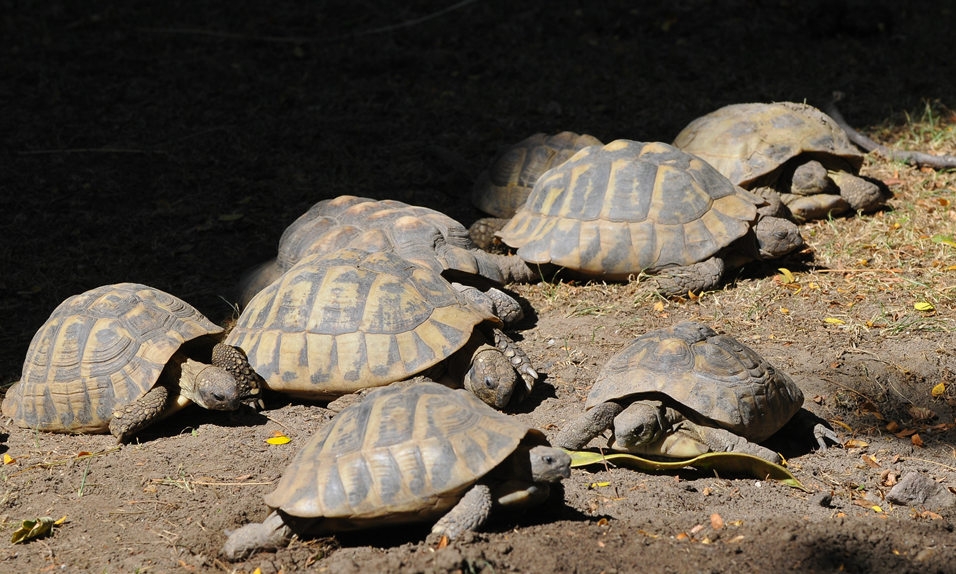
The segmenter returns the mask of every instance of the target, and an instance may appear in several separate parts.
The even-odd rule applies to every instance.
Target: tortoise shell
[[[488,321],[500,326],[500,320],[467,300],[440,275],[389,252],[370,252],[348,247],[327,256],[309,255],[250,301],[227,338],[227,343],[244,350],[253,369],[262,377],[269,389],[315,399],[327,399],[409,378],[447,358],[469,340],[475,325]]]
[[[144,285],[125,283],[103,286],[69,298],[58,306],[34,337],[28,350],[20,381],[8,390],[2,404],[2,412],[22,427],[57,432],[108,432],[113,411],[140,398],[156,384],[166,364],[184,343],[206,336],[213,336],[210,347],[223,331],[187,303],[165,292]]]
[[[504,243],[516,248],[519,257],[532,264],[552,263],[586,275],[612,279],[624,279],[641,271],[688,265],[705,260],[746,234],[757,219],[757,206],[763,203],[762,199],[734,185],[704,161],[666,144],[618,140],[601,147],[588,147],[540,178],[526,204],[498,234]]]
[[[324,255],[351,245],[371,250],[392,250],[407,260],[439,273],[447,270],[467,276],[479,276],[498,284],[505,283],[502,271],[494,257],[479,249],[468,236],[468,231],[460,223],[437,211],[392,200],[377,201],[353,196],[342,196],[318,202],[288,227],[281,236],[276,259],[254,269],[240,281],[240,303],[246,303],[256,294],[305,257],[314,254]],[[365,233],[378,229],[380,233]]]
[[[682,130],[674,141],[674,146],[705,160],[734,183],[750,189],[762,186],[773,186],[790,160],[798,156],[814,158],[830,169],[839,169],[859,173],[864,157],[850,142],[846,134],[833,119],[814,107],[805,104],[782,102],[769,104],[758,103],[729,105],[695,120]]]
[[[535,183],[546,171],[563,163],[578,151],[588,146],[603,145],[600,141],[589,135],[581,135],[566,131],[552,136],[540,133],[531,136],[514,145],[502,148],[491,161],[488,168],[480,173],[471,192],[472,203],[479,209],[496,217],[509,218],[524,204]]]
[[[635,340],[608,361],[600,373],[587,398],[586,409],[608,401],[662,400],[696,422],[710,422],[711,426],[719,426],[756,442],[764,440],[778,430],[798,412],[804,401],[803,393],[786,373],[777,370],[758,354],[729,335],[719,335],[707,326],[694,322],[682,322],[671,327],[649,332]]]
[[[409,522],[436,518],[452,507],[471,486],[505,460],[520,443],[548,445],[543,434],[486,405],[467,391],[450,389],[436,383],[426,382],[402,388],[392,387],[376,390],[363,401],[344,410],[309,440],[287,468],[275,491],[265,496],[266,505],[292,516],[306,518],[324,517],[333,520],[318,524],[317,530],[354,528],[391,522]]]

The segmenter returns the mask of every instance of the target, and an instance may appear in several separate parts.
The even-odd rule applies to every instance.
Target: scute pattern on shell
[[[460,223],[437,211],[392,200],[377,201],[353,196],[341,196],[336,198],[318,202],[288,227],[280,238],[277,264],[281,272],[285,272],[306,256],[314,254],[326,255],[350,245],[369,250],[386,250],[391,248],[402,257],[439,273],[448,269],[481,276],[497,283],[503,283],[503,275],[498,264],[471,242],[466,229]],[[380,234],[362,234],[370,230],[380,230]]]
[[[450,389],[434,383],[423,383],[402,389],[392,387],[376,390],[362,402],[343,411],[311,438],[293,460],[274,491],[264,498],[268,506],[296,517],[324,517],[381,523],[431,519],[443,514],[478,480],[507,458],[523,440],[536,444],[548,444],[541,433],[487,406],[467,391]],[[335,523],[336,528],[349,528],[346,521]]]
[[[224,331],[188,304],[169,294],[145,285],[125,283],[104,286],[70,297],[58,306],[34,337],[26,356],[20,381],[8,390],[3,402],[2,412],[22,427],[53,431],[86,432],[102,432],[108,429],[113,410],[139,398],[154,386],[167,362],[184,342],[206,335],[216,335]]]
[[[355,248],[346,248],[328,256],[310,255],[301,261],[278,280],[253,298],[228,336],[225,343],[244,349],[250,363],[270,389],[311,398],[333,398],[365,388],[384,385],[408,378],[443,360],[467,342],[475,325],[487,320],[500,325],[500,320],[470,303],[438,274],[413,264],[390,252],[369,252]]]
[[[665,144],[618,140],[602,147],[587,147],[560,166],[549,171],[536,184],[526,204],[498,234],[505,243],[518,249],[518,255],[531,264],[553,263],[585,274],[613,279],[625,279],[643,269],[656,270],[673,266],[685,266],[705,260],[747,233],[757,216],[756,204],[763,201],[733,185],[702,160]]]
[[[505,218],[512,217],[519,208],[523,206],[535,183],[546,171],[565,162],[578,151],[588,146],[603,145],[600,141],[591,136],[565,131],[552,136],[540,133],[531,136],[514,145],[501,149],[490,162],[488,168],[479,174],[471,193],[472,203],[481,210],[497,217]]]
[[[649,332],[638,338],[609,360],[598,377],[586,401],[588,409],[605,402],[639,398],[655,398],[670,397],[671,401],[689,409],[701,417],[714,421],[720,426],[756,442],[765,440],[793,417],[803,404],[803,393],[788,375],[776,369],[752,350],[728,335],[719,335],[709,327],[685,321],[671,327]]]
[[[850,142],[845,133],[834,120],[819,110],[809,105],[787,102],[769,104],[756,103],[728,105],[693,121],[674,139],[674,146],[705,160],[734,183],[749,188],[774,184],[784,163],[801,154],[812,154],[825,165],[840,161],[843,168],[858,174],[864,157]]]

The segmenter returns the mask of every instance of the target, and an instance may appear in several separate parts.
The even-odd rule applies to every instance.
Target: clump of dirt
[[[481,165],[501,146],[537,133],[570,130],[610,140],[670,141],[692,119],[729,103],[802,100],[822,107],[834,89],[848,94],[840,109],[850,122],[876,136],[952,154],[953,43],[941,43],[955,14],[940,3],[687,1],[639,5],[629,2],[461,2],[276,4],[239,1],[228,8],[173,2],[148,7],[119,2],[4,4],[0,19],[1,116],[0,274],[0,385],[16,382],[31,337],[61,300],[102,284],[142,282],[180,296],[220,323],[234,317],[232,290],[243,270],[273,255],[283,229],[315,202],[342,194],[395,199],[441,210],[467,225],[482,215],[467,202],[471,180],[428,151],[438,145]],[[34,432],[1,422],[0,532],[8,538],[24,518],[67,517],[49,537],[22,545],[0,544],[0,569],[21,572],[292,572],[483,572],[771,571],[950,572],[955,512],[948,508],[900,507],[884,500],[894,481],[914,470],[950,487],[956,485],[953,396],[954,251],[946,241],[956,217],[954,175],[872,160],[864,173],[884,180],[894,195],[884,212],[806,224],[809,249],[780,261],[747,265],[726,288],[691,301],[660,301],[642,285],[565,282],[510,286],[530,311],[513,333],[545,378],[515,416],[553,435],[578,413],[601,365],[639,333],[693,318],[737,337],[793,376],[807,396],[806,408],[835,427],[846,445],[820,452],[802,431],[787,426],[772,441],[809,493],[769,481],[686,471],[654,475],[611,467],[576,470],[545,506],[498,518],[484,531],[438,550],[425,525],[304,540],[235,564],[218,557],[225,531],[267,515],[262,502],[299,446],[328,421],[331,413],[318,405],[267,395],[267,411],[227,414],[188,409],[143,432],[135,443],[117,449],[111,436],[66,436]],[[274,430],[292,438],[286,446],[265,443]]]

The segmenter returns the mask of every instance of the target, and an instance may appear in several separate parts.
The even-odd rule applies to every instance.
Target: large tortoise
[[[608,447],[615,450],[677,458],[691,458],[707,452],[735,452],[749,454],[777,463],[781,460],[778,454],[758,444],[776,432],[801,411],[804,394],[787,374],[776,369],[754,351],[727,334],[720,335],[703,324],[687,320],[668,328],[648,332],[637,338],[605,364],[590,392],[585,405],[587,412],[563,429],[553,443],[559,447],[575,450],[582,448],[607,429],[614,429]],[[835,433],[820,424],[813,429],[820,448],[826,448],[825,438],[836,440]]]
[[[513,145],[501,148],[490,162],[488,168],[479,173],[471,192],[471,201],[479,209],[494,217],[477,220],[469,230],[469,234],[478,246],[487,249],[491,246],[496,231],[502,228],[515,213],[526,201],[535,183],[546,171],[563,163],[583,148],[603,144],[593,136],[566,131],[550,136],[544,133],[535,134]]]
[[[238,298],[241,306],[245,306],[252,297],[274,281],[304,257],[313,254],[328,254],[350,245],[370,250],[391,250],[407,260],[442,274],[452,280],[470,284],[481,280],[497,285],[513,281],[528,281],[532,273],[519,258],[492,254],[479,249],[470,239],[467,231],[460,223],[437,211],[392,200],[379,201],[353,196],[340,196],[334,199],[319,201],[284,231],[280,239],[277,257],[249,270],[240,281]],[[378,234],[365,234],[371,230],[379,230]]]
[[[122,443],[138,431],[191,402],[212,410],[236,410],[245,399],[258,400],[258,382],[240,350],[219,343],[224,332],[190,305],[165,292],[144,285],[125,283],[104,286],[71,297],[60,304],[34,336],[25,360],[20,381],[7,390],[1,412],[22,427],[54,432],[89,433],[111,432]]]
[[[228,559],[239,559],[258,549],[272,549],[286,545],[294,534],[319,533],[434,520],[442,517],[431,531],[453,539],[466,530],[479,530],[491,513],[503,507],[520,508],[545,501],[550,493],[549,484],[570,476],[570,456],[549,446],[543,433],[486,406],[464,390],[453,390],[430,381],[399,388],[376,389],[362,402],[345,409],[308,441],[285,471],[275,491],[265,496],[265,503],[272,511],[262,523],[247,524],[229,535],[222,552]]]
[[[851,144],[844,132],[834,120],[819,110],[806,104],[781,102],[769,104],[757,103],[728,105],[693,121],[674,139],[674,145],[705,160],[734,183],[762,195],[769,195],[776,190],[796,219],[804,220],[824,217],[851,209],[855,211],[869,211],[878,208],[884,201],[881,191],[875,184],[858,176],[865,156]]]
[[[387,251],[371,252],[356,248],[345,248],[329,255],[309,255],[251,300],[225,341],[245,351],[252,366],[269,389],[310,399],[329,400],[365,389],[386,385],[423,373],[438,381],[467,388],[498,409],[525,398],[537,377],[526,355],[499,328],[502,322],[486,309],[475,304],[438,274]]]
[[[667,144],[618,140],[604,146],[587,147],[560,166],[547,172],[536,184],[526,204],[498,234],[504,243],[517,249],[517,255],[533,266],[553,264],[581,276],[623,281],[644,271],[664,273],[657,279],[660,290],[669,296],[715,288],[728,270],[751,260],[777,258],[805,245],[797,227],[785,219],[759,215],[758,209],[765,201],[735,185],[706,162]]]

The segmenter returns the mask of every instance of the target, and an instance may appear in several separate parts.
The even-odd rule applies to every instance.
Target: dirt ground
[[[954,153],[953,2],[831,1],[523,2],[465,1],[275,3],[240,0],[231,3],[1,2],[0,14],[0,385],[16,382],[32,336],[60,300],[100,285],[128,281],[145,283],[180,296],[220,323],[231,319],[230,292],[244,269],[273,255],[282,230],[316,201],[344,194],[397,199],[444,211],[467,225],[482,215],[468,203],[469,179],[427,151],[437,145],[482,165],[498,147],[539,132],[576,131],[607,140],[670,141],[689,120],[728,103],[799,100],[821,106],[839,89],[843,115],[875,137]],[[12,459],[0,469],[0,571],[7,572],[530,572],[954,572],[956,510],[893,505],[883,498],[894,478],[911,470],[956,488],[954,409],[931,390],[955,381],[956,249],[931,238],[956,226],[954,176],[872,160],[865,172],[886,182],[895,195],[884,212],[806,225],[809,250],[780,261],[744,267],[727,288],[691,301],[659,301],[637,284],[566,283],[511,286],[533,311],[513,332],[545,378],[516,416],[552,435],[577,413],[601,365],[637,334],[693,317],[737,337],[791,374],[807,394],[807,409],[830,422],[847,445],[821,452],[791,428],[773,440],[809,493],[771,482],[686,471],[655,475],[617,468],[576,470],[545,506],[495,520],[487,530],[437,550],[426,525],[308,540],[234,564],[219,557],[225,531],[267,515],[261,496],[271,490],[298,446],[329,420],[329,410],[271,395],[263,413],[182,412],[141,434],[138,442],[116,449],[112,437],[40,434],[1,422],[0,453]],[[23,519],[67,517],[48,537],[18,546],[7,542]],[[275,430],[293,439],[281,447],[264,443]],[[810,500],[816,492],[833,493],[829,508]],[[779,266],[796,275],[788,284]]]

